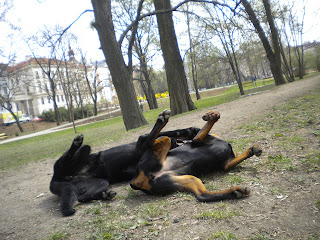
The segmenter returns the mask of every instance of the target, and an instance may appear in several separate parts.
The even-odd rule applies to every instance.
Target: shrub
[[[55,113],[51,110],[47,111],[42,112],[41,117],[41,118],[45,120],[45,121],[54,122],[56,121],[55,117]]]
[[[74,108],[74,118],[75,120],[84,118],[88,117],[93,116],[93,105],[87,105],[83,107],[83,117],[82,114],[81,107]],[[49,111],[45,111],[41,114],[41,118],[45,120],[45,121],[54,122],[56,121],[55,115],[54,111],[50,110]],[[59,108],[60,120],[63,121],[70,121],[69,118],[68,110],[66,108],[62,107]]]

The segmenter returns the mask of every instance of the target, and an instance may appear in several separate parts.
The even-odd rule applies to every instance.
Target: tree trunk
[[[262,28],[260,22],[250,4],[247,0],[240,0],[245,8],[250,20],[254,26],[257,33],[262,43],[269,61],[271,70],[274,77],[275,83],[277,85],[284,84],[285,82],[284,78],[282,74],[281,63],[280,48],[279,43],[278,32],[273,21],[273,18],[271,14],[270,5],[268,10],[268,0],[263,0],[264,5],[267,13],[267,17],[269,24],[271,32],[274,49],[272,49],[271,45]]]
[[[142,72],[147,85],[146,87],[142,81],[141,83],[142,87],[147,99],[148,103],[150,109],[154,109],[158,108],[158,104],[156,100],[154,91],[151,84],[151,80],[149,75],[148,73],[148,69],[146,60],[142,53],[141,55],[140,53],[142,52],[138,51],[137,51],[139,56],[141,69]]]
[[[187,3],[187,25],[189,41],[190,52],[191,68],[192,74],[192,78],[196,94],[197,100],[201,99],[201,97],[198,88],[198,80],[195,75],[196,67],[195,54],[193,50],[193,47],[191,35],[190,24],[189,10],[188,6],[189,6]]]
[[[83,104],[82,97],[80,89],[78,82],[76,84],[77,90],[79,101],[79,105],[81,109],[82,119],[86,118],[85,117],[84,111],[83,108]],[[76,81],[78,81],[77,79]]]
[[[111,9],[111,0],[91,0],[94,9],[95,23],[93,24],[98,33],[102,49],[106,59],[118,97],[126,130],[134,129],[147,123],[138,104],[134,88],[133,83],[130,79],[130,75],[124,61],[120,47],[116,39],[112,18]]]
[[[160,13],[156,15],[157,19],[160,38],[160,42],[164,60],[165,64],[166,74],[170,98],[170,102],[171,114],[174,115],[189,111],[196,109],[192,101],[188,91],[187,81],[182,60],[180,54],[173,23],[172,16],[172,12],[167,13],[163,14]],[[170,0],[154,0],[154,4],[156,11],[160,10],[171,9]]]
[[[55,116],[57,124],[57,126],[60,126],[61,125],[60,120],[60,116],[59,111],[56,100],[56,89],[54,81],[54,79],[52,79],[49,75],[49,80],[51,89],[52,99],[54,108]]]
[[[236,55],[234,47],[233,38],[233,36],[231,36],[230,30],[231,29],[227,28],[229,40],[230,40],[230,44],[232,52],[231,61],[235,62],[234,63],[234,65],[238,78],[237,76],[237,81],[241,96],[242,95],[244,95],[244,92],[241,80],[241,77],[240,72]],[[231,56],[230,52],[229,50],[229,53]],[[226,47],[228,48],[227,44]],[[232,57],[233,55],[233,59]]]
[[[15,119],[20,132],[23,133],[24,131],[20,123],[19,117],[17,113],[17,115],[15,115],[11,108],[6,108],[11,114],[14,118]]]

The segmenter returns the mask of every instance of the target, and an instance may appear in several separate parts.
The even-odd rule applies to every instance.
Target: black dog
[[[211,111],[203,116],[203,120],[208,121],[205,125],[192,140],[177,148],[171,149],[171,140],[167,137],[157,139],[157,135],[166,124],[169,117],[169,112],[163,112],[163,119],[165,119],[162,123],[155,126],[149,137],[152,141],[145,143],[148,147],[137,166],[137,172],[135,177],[130,184],[133,189],[141,190],[149,194],[166,194],[178,191],[186,191],[194,193],[198,200],[204,202],[210,202],[219,200],[239,198],[247,196],[249,192],[248,188],[234,187],[223,191],[213,192],[207,190],[200,179],[196,177],[206,173],[210,173],[216,170],[228,170],[253,155],[260,156],[262,152],[259,146],[254,146],[248,149],[242,154],[238,156],[229,143],[221,139],[216,135],[209,135],[209,132],[214,124],[220,117],[220,113]]]
[[[170,137],[171,141],[170,148],[174,148],[178,146],[177,142],[192,139],[196,136],[200,129],[196,128],[190,128],[160,133],[159,127],[165,122],[169,116],[169,111],[160,114],[153,129],[149,135],[144,136],[140,136],[137,142],[118,146],[107,150],[92,154],[90,153],[91,149],[88,145],[82,145],[84,135],[80,135],[75,138],[70,148],[58,159],[54,165],[54,173],[50,185],[50,189],[52,193],[60,196],[60,210],[65,217],[75,213],[73,206],[76,201],[85,202],[96,200],[108,200],[113,198],[117,193],[108,189],[110,183],[132,180],[135,174],[137,164],[145,152],[149,150],[150,143],[155,141],[154,137],[161,136],[165,136]]]

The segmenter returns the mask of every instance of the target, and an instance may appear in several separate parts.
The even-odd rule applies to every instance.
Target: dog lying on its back
[[[219,200],[239,198],[249,195],[249,188],[235,187],[223,191],[215,192],[208,191],[198,177],[206,173],[211,173],[216,170],[228,170],[253,155],[260,156],[262,152],[259,146],[255,145],[246,150],[243,154],[239,155],[233,150],[230,144],[216,135],[210,135],[209,133],[213,125],[220,117],[219,112],[209,111],[202,119],[208,122],[197,134],[193,139],[180,147],[171,149],[171,140],[167,137],[158,138],[158,134],[166,124],[168,120],[170,112],[163,111],[163,119],[167,119],[161,124],[157,125],[155,129],[149,134],[149,138],[154,140],[146,143],[148,150],[146,150],[137,165],[137,170],[135,178],[130,183],[132,189],[141,190],[149,194],[166,194],[178,191],[186,191],[194,193],[198,200],[204,202],[210,202]]]
[[[190,128],[171,131],[161,133],[157,132],[158,125],[167,120],[168,115],[160,114],[151,135],[140,136],[137,142],[122,145],[96,153],[91,153],[91,148],[87,145],[82,145],[83,141],[83,135],[77,136],[73,141],[70,148],[58,159],[54,165],[54,172],[50,184],[50,189],[52,193],[60,196],[60,211],[65,217],[75,213],[73,206],[76,201],[87,202],[94,200],[108,200],[113,198],[117,194],[113,191],[108,189],[110,183],[113,183],[132,180],[136,170],[136,166],[144,152],[148,150],[148,143],[154,141],[153,136],[156,135],[169,137],[171,140],[171,144],[170,148],[174,148],[178,146],[177,142],[188,140],[194,138],[200,129],[196,128]]]
[[[151,194],[165,194],[177,191],[186,191],[193,192],[199,201],[206,202],[243,197],[249,195],[249,189],[240,187],[235,187],[219,192],[211,192],[207,190],[197,176],[220,169],[228,170],[247,158],[255,155],[259,156],[262,151],[258,146],[253,146],[238,156],[229,143],[216,136],[208,134],[214,124],[221,115],[217,112],[209,112],[202,118],[207,122],[201,130],[194,127],[166,132],[160,132],[168,121],[170,112],[165,109],[159,116],[150,134],[139,137],[137,142],[123,145],[92,154],[90,146],[83,144],[83,135],[77,136],[73,141],[71,147],[54,163],[54,173],[49,187],[52,193],[60,196],[60,210],[65,217],[75,213],[73,206],[76,201],[85,202],[96,200],[110,200],[117,194],[108,188],[110,183],[132,180],[130,184],[132,188]]]

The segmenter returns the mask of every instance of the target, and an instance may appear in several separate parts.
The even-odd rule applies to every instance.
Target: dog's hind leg
[[[150,133],[146,135],[140,136],[137,142],[137,149],[139,149],[143,151],[145,151],[146,148],[150,148],[152,147],[154,142],[159,135],[160,132],[168,122],[171,111],[169,110],[163,110],[159,115],[153,128]]]
[[[148,146],[152,146],[155,140],[159,135],[160,132],[164,127],[167,123],[168,122],[171,111],[169,110],[164,110],[164,111],[160,113],[154,126],[150,133],[147,137],[147,138],[146,142],[150,145]]]
[[[159,135],[159,137],[163,136],[167,136],[167,137],[180,139],[185,140],[191,140],[197,135],[200,130],[200,128],[193,127],[189,127],[191,128],[181,129],[170,131],[160,132]]]
[[[210,202],[223,200],[228,199],[236,199],[248,196],[250,192],[248,188],[237,187],[233,187],[225,190],[223,191],[215,191],[217,192],[209,191],[207,190],[200,179],[191,175],[184,175],[180,176],[170,176],[172,183],[173,181],[173,185],[177,187],[177,190],[181,191],[185,191],[194,193],[197,199],[202,202]]]
[[[209,111],[202,117],[204,121],[207,121],[205,125],[204,126],[193,139],[193,142],[197,143],[202,142],[206,139],[211,129],[216,122],[217,122],[220,117],[220,113],[215,111]]]
[[[262,154],[262,150],[258,145],[254,145],[248,149],[243,153],[241,155],[237,156],[234,158],[227,161],[225,165],[224,170],[228,170],[233,167],[237,165],[246,159],[252,157],[253,155],[260,156]]]
[[[77,136],[76,136],[73,141],[70,148],[62,155],[60,159],[68,160],[72,158],[75,153],[81,146],[82,145],[84,136],[81,134]]]
[[[69,182],[65,182],[63,183],[54,183],[57,184],[61,184],[60,187],[61,194],[60,195],[60,210],[64,217],[65,216],[69,216],[74,214],[75,212],[75,210],[73,208],[74,203],[78,200],[78,191],[76,187],[70,183]]]
[[[78,189],[79,193],[78,201],[81,202],[88,202],[94,200],[110,200],[116,196],[116,192],[112,191],[113,190],[108,190],[109,185],[108,181],[104,179],[94,178],[88,178],[83,181],[76,182],[75,184]]]

